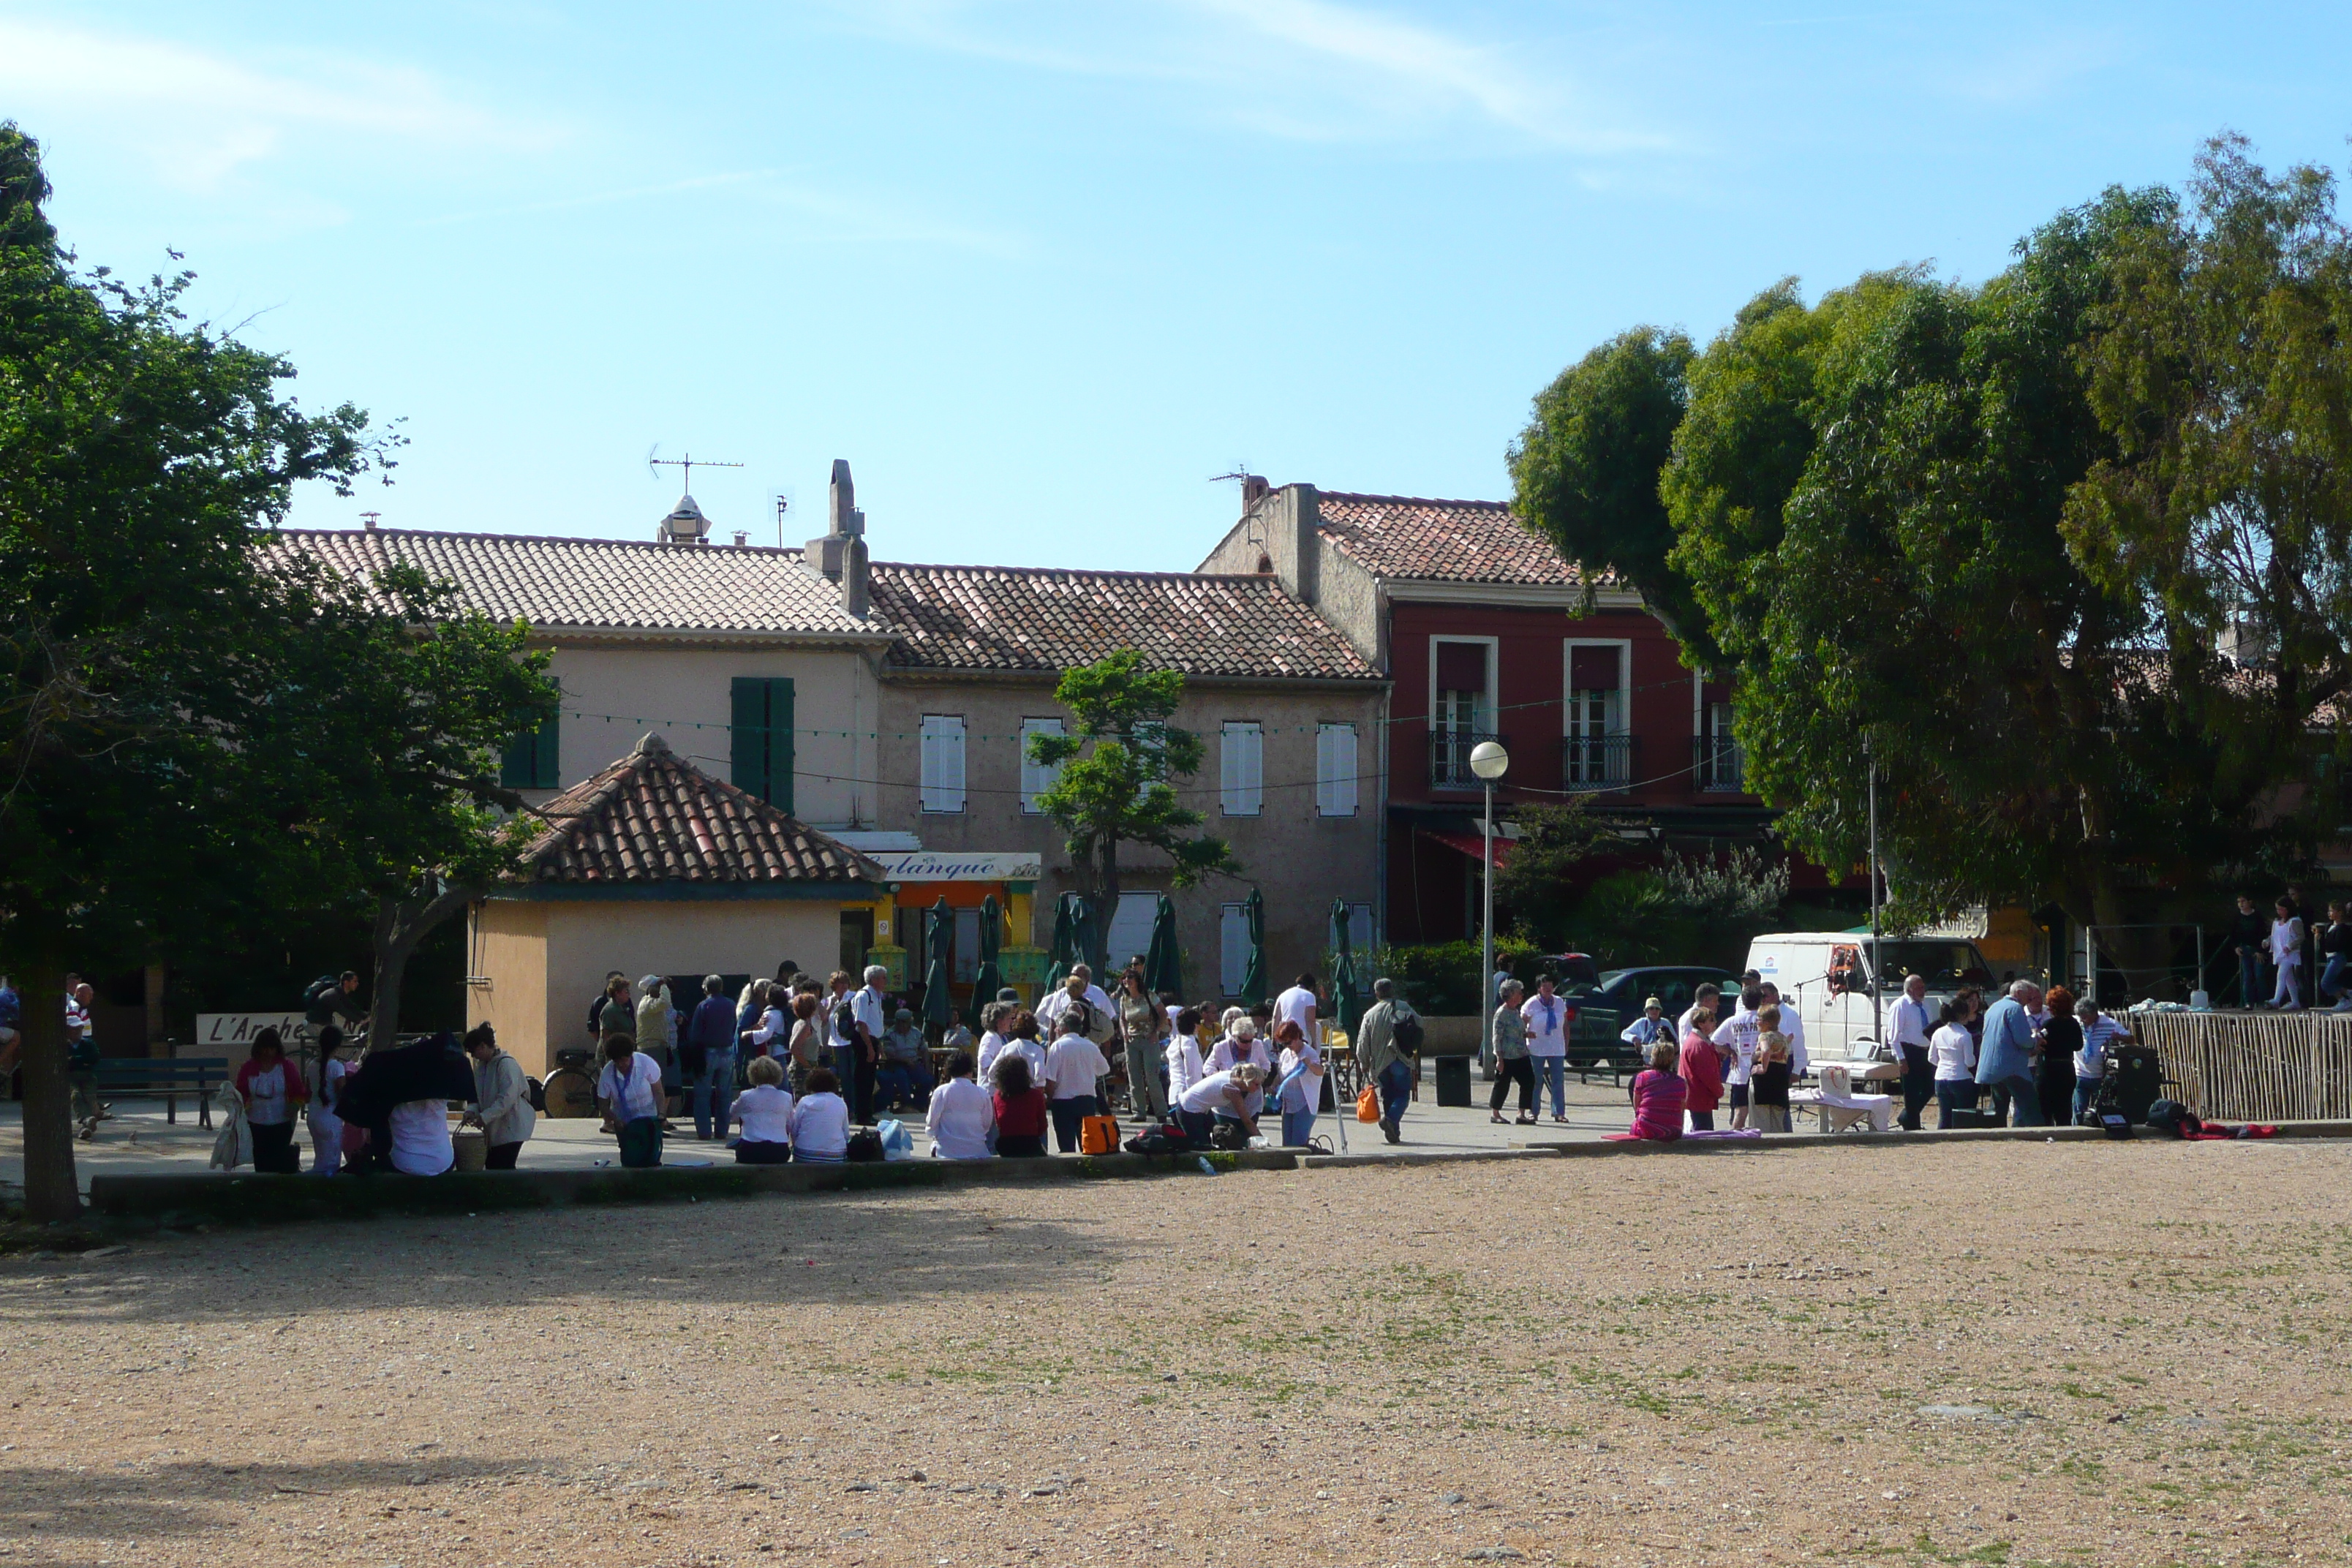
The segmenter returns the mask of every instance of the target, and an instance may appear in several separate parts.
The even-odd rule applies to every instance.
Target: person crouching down
[[[816,1068],[808,1073],[805,1094],[792,1106],[788,1121],[795,1163],[841,1163],[845,1161],[850,1115],[838,1072],[831,1068]]]
[[[484,1024],[468,1032],[464,1040],[465,1050],[475,1065],[476,1101],[464,1121],[483,1131],[486,1147],[485,1170],[515,1170],[520,1149],[534,1132],[536,1117],[529,1098],[527,1079],[518,1061],[497,1046],[493,1026]]]
[[[606,1064],[600,1074],[596,1095],[615,1127],[621,1164],[628,1168],[657,1167],[662,1162],[662,1118],[666,1098],[660,1063],[637,1049],[633,1036],[616,1033],[605,1041]]]
[[[1633,1110],[1631,1134],[1639,1140],[1671,1141],[1681,1138],[1689,1089],[1678,1073],[1679,1048],[1670,1041],[1659,1040],[1649,1047],[1650,1068],[1635,1076],[1629,1091]]]
[[[755,1057],[746,1070],[751,1088],[730,1102],[719,1124],[722,1133],[729,1121],[740,1124],[742,1133],[734,1145],[735,1160],[740,1163],[785,1163],[791,1157],[792,1120],[796,1101],[783,1085],[786,1072],[782,1062],[772,1056]]]
[[[1241,1133],[1236,1146],[1245,1146],[1247,1137],[1256,1133],[1253,1105],[1257,1102],[1265,1074],[1255,1063],[1247,1063],[1209,1074],[1189,1088],[1180,1100],[1178,1115],[1192,1148],[1202,1150],[1214,1148],[1220,1123],[1229,1123]]]

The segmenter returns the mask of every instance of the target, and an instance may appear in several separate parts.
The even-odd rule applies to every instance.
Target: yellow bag
[[[1119,1124],[1115,1118],[1108,1116],[1091,1116],[1082,1119],[1080,1125],[1080,1152],[1088,1155],[1100,1155],[1118,1152],[1119,1149]]]
[[[1356,1107],[1356,1116],[1360,1123],[1376,1123],[1381,1121],[1381,1107],[1378,1089],[1373,1086],[1367,1086],[1359,1096]]]

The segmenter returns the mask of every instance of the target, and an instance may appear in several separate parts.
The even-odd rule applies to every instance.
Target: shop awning
[[[1422,829],[1420,836],[1455,850],[1475,861],[1484,859],[1485,847],[1483,835]],[[1507,865],[1516,842],[1498,835],[1494,840],[1494,864],[1498,868]]]

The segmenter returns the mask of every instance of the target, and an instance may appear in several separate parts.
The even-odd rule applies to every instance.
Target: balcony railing
[[[1704,793],[1745,793],[1743,756],[1738,742],[1728,736],[1701,737],[1694,739],[1694,778],[1696,790]]]
[[[1568,736],[1563,742],[1563,787],[1570,792],[1607,792],[1627,789],[1635,778],[1638,752],[1637,737],[1624,733],[1589,736]]]
[[[1432,731],[1429,738],[1430,786],[1433,789],[1475,789],[1484,787],[1470,767],[1470,754],[1477,744],[1493,740],[1507,746],[1507,738],[1498,733],[1440,728]]]

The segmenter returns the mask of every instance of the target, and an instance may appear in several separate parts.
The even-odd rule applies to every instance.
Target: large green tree
[[[1090,665],[1066,670],[1056,687],[1056,700],[1072,714],[1076,728],[1065,735],[1034,734],[1029,741],[1029,762],[1061,769],[1054,784],[1039,797],[1039,808],[1063,828],[1078,890],[1090,900],[1105,928],[1116,910],[1121,882],[1120,845],[1138,845],[1168,857],[1171,886],[1188,888],[1211,873],[1234,873],[1239,868],[1223,839],[1198,832],[1203,816],[1181,804],[1171,781],[1197,773],[1205,751],[1199,736],[1167,722],[1181,704],[1185,685],[1181,671],[1151,668],[1135,649],[1119,649]]]

